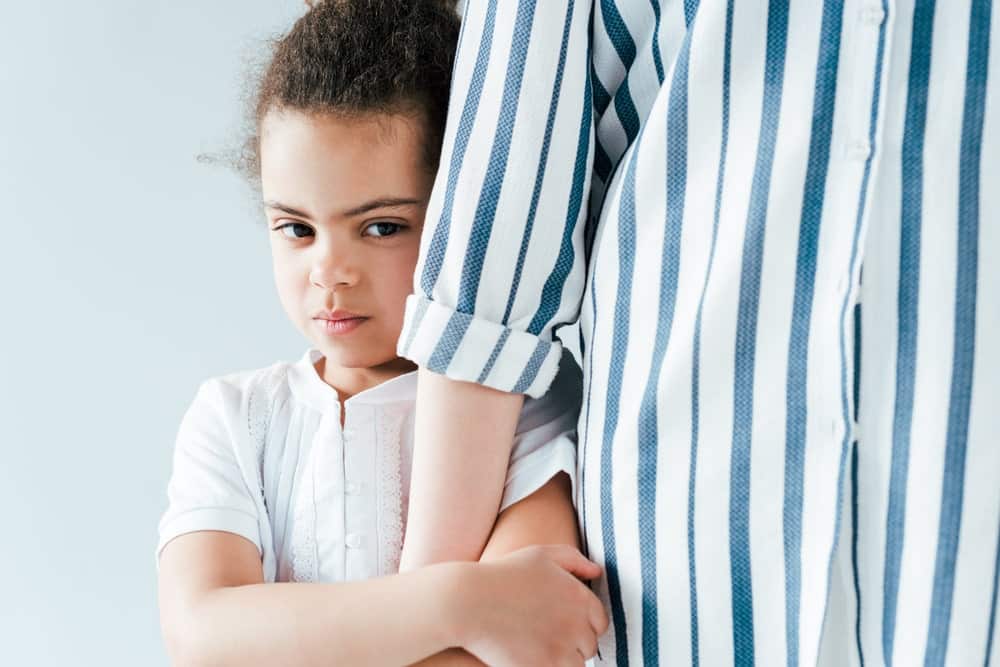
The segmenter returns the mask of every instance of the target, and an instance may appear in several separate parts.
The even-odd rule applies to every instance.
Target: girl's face
[[[281,303],[295,326],[324,354],[328,373],[332,364],[348,370],[391,368],[400,365],[395,349],[402,325],[406,297],[411,293],[424,216],[434,178],[423,162],[423,123],[411,116],[374,114],[357,118],[281,110],[268,113],[260,124],[260,158],[263,199],[267,217],[275,278]]]

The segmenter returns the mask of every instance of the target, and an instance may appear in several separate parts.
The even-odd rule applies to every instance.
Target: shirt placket
[[[344,428],[341,433],[341,441],[344,454],[343,462],[344,549],[343,580],[357,580],[376,576],[373,566],[377,535],[375,521],[375,450],[377,443],[375,436],[375,412],[372,406],[347,404],[345,411]]]
[[[316,463],[312,468],[316,523],[315,530],[320,580],[334,580],[340,578],[345,568],[345,514],[343,510],[344,476],[344,446],[339,421],[340,408],[338,403],[335,410],[331,410],[323,415],[313,447],[318,448]]]
[[[888,52],[887,36],[890,4],[887,0],[849,0],[844,6],[841,56],[847,69],[840,78],[840,85],[847,89],[838,90],[838,103],[843,105],[837,114],[840,127],[835,129],[831,159],[840,163],[832,172],[839,174],[838,182],[827,196],[827,202],[834,214],[826,217],[826,247],[829,257],[829,279],[821,281],[830,291],[821,297],[829,309],[829,321],[836,321],[838,325],[817,327],[821,340],[818,349],[822,350],[824,374],[819,428],[833,441],[840,442],[855,428],[851,410],[845,416],[843,398],[853,394],[849,391],[850,373],[856,352],[853,348],[853,306],[863,254],[865,225],[870,207],[874,168],[879,156],[879,126],[883,115],[877,107],[883,103],[879,88],[885,79],[884,67]]]

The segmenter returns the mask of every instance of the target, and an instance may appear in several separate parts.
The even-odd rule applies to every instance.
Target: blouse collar
[[[297,398],[314,409],[323,412],[337,409],[339,397],[336,390],[324,381],[316,370],[315,365],[324,355],[316,348],[308,348],[301,359],[290,367],[288,376],[290,389]],[[416,395],[417,371],[411,371],[358,393],[347,400],[348,404],[356,403],[370,405],[407,401],[414,402]]]

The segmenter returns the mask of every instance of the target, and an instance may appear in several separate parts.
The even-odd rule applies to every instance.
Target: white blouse
[[[344,428],[340,424],[340,403],[336,391],[321,379],[314,366],[323,354],[310,348],[297,363],[280,362],[268,367],[207,380],[200,387],[179,428],[168,490],[169,505],[159,524],[158,563],[161,550],[174,537],[198,530],[220,530],[243,536],[258,547],[265,581],[329,582],[364,579],[398,571],[408,498],[417,372],[409,373],[354,395],[345,402]],[[567,473],[575,486],[575,431],[582,393],[581,370],[568,352],[564,354],[556,381],[545,397],[524,400],[503,495],[501,510],[531,494],[559,472]]]

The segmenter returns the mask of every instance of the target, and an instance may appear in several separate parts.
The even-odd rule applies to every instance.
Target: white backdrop
[[[239,138],[244,59],[261,51],[264,39],[288,26],[302,4],[296,0],[103,0],[96,2],[3,0],[0,5],[0,323],[0,664],[12,666],[167,665],[158,630],[154,549],[176,427],[200,380],[214,375],[300,356],[304,343],[285,319],[272,286],[265,230],[250,189],[226,169],[196,163],[197,153],[227,148]]]

